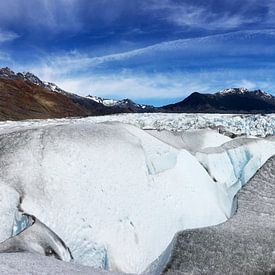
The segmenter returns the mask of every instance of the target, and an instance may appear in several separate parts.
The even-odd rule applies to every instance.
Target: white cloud
[[[219,66],[206,71],[201,68],[192,73],[184,70],[178,71],[171,73],[168,67],[166,72],[156,72],[146,73],[144,69],[143,65],[133,69],[129,69],[132,63],[127,63],[132,57],[139,57],[136,61],[143,60],[148,63],[157,61],[167,55],[168,61],[170,55],[174,53],[186,62],[190,54],[196,56],[199,49],[200,57],[205,50],[206,56],[210,53],[217,56],[221,48],[223,53],[225,48],[230,58],[241,56],[249,51],[253,53],[258,52],[258,47],[253,48],[253,44],[248,50],[247,45],[247,40],[251,45],[255,35],[275,36],[275,32],[271,30],[262,30],[258,31],[242,31],[203,37],[199,38],[183,39],[159,43],[154,45],[126,52],[100,56],[91,56],[86,53],[81,53],[77,51],[73,51],[65,54],[46,56],[34,65],[26,66],[17,69],[21,71],[30,71],[38,75],[41,79],[57,83],[63,89],[83,95],[92,94],[105,97],[112,97],[116,98],[127,97],[135,99],[158,98],[173,98],[185,96],[194,91],[203,92],[214,92],[226,88],[243,86],[251,89],[258,88],[269,89],[274,87],[274,83],[273,78],[267,79],[270,75],[273,76],[273,72],[268,72],[268,68],[258,73],[256,69],[236,69],[228,68],[223,70],[218,70]],[[117,67],[107,64],[113,61],[123,61],[122,64]],[[238,49],[231,47],[230,41],[236,42],[238,38]],[[192,63],[197,60],[191,58]]]
[[[250,90],[252,90],[256,88],[257,86],[257,84],[256,83],[246,79],[242,79],[237,85],[237,87],[244,87]]]
[[[20,37],[19,36],[17,33],[9,31],[1,30],[0,28],[0,43],[12,41]]]
[[[82,54],[76,51],[71,52],[67,54],[63,55],[52,56],[47,58],[47,63],[45,66],[45,70],[49,70],[49,67],[58,67],[64,73],[69,72],[73,70],[75,71],[81,69],[89,67],[94,67],[106,62],[115,61],[125,60],[143,53],[145,51],[150,49],[144,48],[139,49],[127,52],[119,53],[95,57],[91,57],[86,54]]]
[[[191,91],[196,91],[198,90],[203,91],[206,87],[205,83],[200,83],[197,81],[185,80],[181,77],[177,76],[171,76],[163,74],[152,75],[118,74],[107,75],[95,75],[87,77],[77,77],[60,79],[56,79],[56,83],[65,90],[74,92],[79,94],[86,95],[90,94],[103,97],[122,98],[142,99],[151,98],[171,98],[182,97],[186,95]]]
[[[8,24],[12,22],[16,24],[20,24],[29,30],[40,31],[50,30],[52,34],[57,34],[64,31],[74,34],[81,32],[90,31],[94,26],[100,28],[102,24],[113,26],[114,21],[124,17],[125,12],[131,13],[136,16],[136,10],[138,7],[138,1],[118,0],[113,1],[105,0],[24,0],[11,0],[3,1],[0,1],[0,25]]]
[[[233,14],[233,13],[226,9],[218,12],[213,9],[210,3],[208,6],[207,2],[203,5],[198,5],[195,0],[193,3],[187,3],[183,1],[164,0],[160,1],[156,0],[152,0],[147,8],[151,9],[153,11],[157,11],[162,12],[164,19],[177,25],[183,27],[200,28],[208,30],[223,30],[234,29],[242,26],[242,25],[256,22],[261,19],[254,16],[248,16],[245,13],[249,8],[255,6],[257,4],[255,0],[251,0],[247,3],[245,12],[241,7]]]
[[[151,73],[149,74],[126,70],[121,72],[109,72],[96,73],[92,71],[88,74],[84,72],[73,71],[71,67],[62,69],[52,64],[54,66],[44,65],[31,68],[22,68],[19,70],[29,70],[37,75],[44,80],[54,82],[63,89],[69,92],[73,92],[85,96],[89,94],[103,97],[120,98],[131,98],[135,100],[158,99],[170,99],[184,97],[193,92],[215,92],[226,88],[235,87],[244,87],[250,89],[263,89],[270,92],[275,85],[273,78],[273,70],[258,71],[242,69],[235,69],[204,71],[189,72],[179,71],[171,73]],[[72,63],[76,62],[74,65],[79,63],[73,60]]]
[[[63,76],[67,76],[81,72],[84,73],[88,71],[92,72],[97,70],[102,65],[109,62],[120,61],[126,61],[132,58],[139,57],[148,59],[153,54],[153,60],[158,61],[158,57],[163,58],[166,54],[168,58],[171,53],[177,53],[180,58],[187,60],[190,54],[196,55],[199,51],[200,55],[204,54],[206,55],[215,53],[216,57],[219,52],[224,53],[225,49],[228,55],[232,54],[234,56],[250,53],[258,53],[259,49],[256,43],[255,48],[250,40],[255,36],[260,35],[275,37],[275,30],[256,30],[254,31],[239,31],[202,37],[194,38],[181,39],[158,43],[146,47],[124,52],[100,56],[91,56],[86,53],[81,53],[77,51],[72,51],[65,54],[56,54],[48,56],[44,56],[39,63],[32,66],[29,66],[27,70],[37,73],[42,78],[47,79],[51,79],[58,75]],[[239,42],[238,48],[231,47],[230,41],[236,42],[237,38]],[[274,48],[270,48],[266,47],[266,51],[274,51]],[[251,45],[248,49],[247,45],[248,41]],[[126,68],[128,63],[124,62]]]
[[[26,28],[33,30],[41,29],[41,27],[49,29],[53,32],[57,32],[61,30],[78,30],[81,28],[78,15],[76,11],[78,6],[78,0],[29,0],[25,1],[17,0],[10,1],[0,1],[0,24],[10,24],[10,22],[17,24],[21,24]]]
[[[239,77],[245,72],[239,71],[212,71],[214,72],[188,73],[180,72],[172,74],[167,73],[157,74],[143,74],[127,73],[84,76],[64,77],[58,77],[52,80],[66,91],[74,92],[85,96],[89,94],[103,97],[120,98],[131,98],[136,100],[157,99],[164,99],[183,98],[193,92],[209,93],[216,92],[223,89],[233,87],[244,87],[250,89],[262,89],[268,91],[274,87],[275,82],[271,79],[253,81],[257,72],[251,74],[248,79],[243,79]]]

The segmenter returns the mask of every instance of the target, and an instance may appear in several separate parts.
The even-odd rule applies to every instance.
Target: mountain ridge
[[[60,88],[54,83],[43,81],[30,72],[16,73],[7,67],[0,69],[0,120],[12,120],[35,119],[60,118],[67,117],[81,117],[97,115],[106,115],[120,113],[124,113],[153,111],[154,107],[150,106],[137,104],[130,100],[123,100],[112,106],[107,106],[88,97],[84,97],[73,93],[67,92]]]
[[[162,109],[166,112],[179,112],[210,113],[271,113],[275,112],[275,97],[261,90],[255,90],[251,91],[245,88],[230,88],[212,94],[208,93],[204,94],[196,92],[193,93],[186,98],[181,101],[176,103],[163,106]]]
[[[136,103],[128,98],[120,100],[108,99],[90,95],[86,96],[82,96],[65,91],[53,83],[42,80],[30,72],[15,73],[7,67],[0,69],[0,120],[16,120],[38,118],[46,118],[79,117],[98,115],[105,115],[121,113],[153,113],[157,112],[176,113],[275,113],[275,97],[261,90],[257,90],[251,91],[245,88],[230,88],[214,93],[205,94],[194,92],[180,102],[159,107],[155,107],[151,105],[145,105]]]

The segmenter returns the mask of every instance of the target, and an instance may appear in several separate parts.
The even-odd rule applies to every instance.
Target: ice
[[[27,216],[22,214],[21,212],[17,211],[15,214],[15,218],[13,227],[12,232],[12,236],[15,236],[27,228],[31,225],[31,221],[30,220]]]
[[[176,131],[180,131],[211,128],[223,133],[228,134],[252,136],[264,137],[275,134],[275,114],[268,114],[264,115],[256,114],[246,114],[242,115],[236,114],[178,114],[156,113],[145,113],[141,114],[125,114],[102,116],[91,117],[80,119],[73,119],[75,118],[65,119],[30,120],[22,121],[4,121],[0,122],[0,133],[10,132],[23,127],[24,129],[29,128],[60,124],[65,124],[78,123],[79,120],[92,123],[108,122],[113,121],[131,124],[136,126],[142,129]]]
[[[267,160],[271,156],[275,153],[275,142],[268,140],[252,138],[239,138],[228,142],[216,148],[208,148],[196,153],[196,156],[200,162],[207,170],[213,179],[223,185],[231,201],[236,193],[245,184],[246,184],[255,173]]]
[[[221,145],[232,139],[222,134],[217,133],[217,131],[209,129],[193,129],[195,130],[190,130],[174,132],[165,130],[160,131],[158,130],[145,130],[153,136],[170,145],[178,149],[185,149],[193,153],[209,147],[216,147]]]
[[[147,167],[150,175],[159,173],[172,168],[176,165],[178,154],[178,150],[162,142],[157,140],[153,137],[145,132],[137,128],[130,125],[123,125],[128,131],[139,138],[140,145],[141,145],[144,151],[145,158]]]
[[[274,131],[274,120],[272,115],[265,116],[201,115],[150,114],[136,115],[130,114],[79,119],[35,120],[20,122],[4,122],[0,124],[0,144],[1,148],[0,163],[0,212],[0,239],[5,240],[10,236],[17,207],[37,217],[60,237],[70,249],[76,262],[80,264],[126,272],[141,273],[164,252],[176,233],[181,230],[208,226],[221,223],[230,218],[233,198],[240,187],[245,184],[269,157],[275,154],[275,140],[271,138],[242,137],[233,139],[219,133],[221,130],[237,134],[252,134],[255,128],[256,136],[265,136]],[[265,128],[256,127],[261,121],[265,121]]]
[[[2,137],[1,144],[3,151],[1,158],[1,178],[4,184],[10,186],[20,185],[24,198],[21,205],[23,210],[36,216],[61,237],[71,250],[76,262],[99,267],[106,257],[103,252],[106,247],[109,266],[113,271],[117,269],[127,272],[141,272],[155,259],[161,254],[178,230],[191,227],[199,227],[224,221],[226,217],[217,197],[218,190],[207,173],[194,156],[185,150],[178,151],[141,130],[130,126],[119,124],[91,124],[82,122],[78,124],[56,126],[13,133]],[[154,173],[148,168],[148,160],[153,165]],[[96,253],[97,257],[90,257]],[[194,176],[197,180],[194,184]]]
[[[23,230],[15,235],[9,238],[0,244],[0,253],[25,252],[27,251],[32,253],[39,254],[47,256],[56,258],[63,261],[70,262],[72,259],[72,257],[69,249],[59,237],[48,227],[38,219],[36,217],[24,213],[23,215],[28,219],[27,223],[27,227],[23,228]]]
[[[17,207],[19,203],[19,197],[20,197],[18,193],[14,188],[10,187],[2,182],[1,178],[0,180],[0,214],[1,218],[0,235],[0,242],[5,240],[9,238],[11,236],[13,228],[15,216],[17,211]]]
[[[132,124],[143,129],[167,130],[170,131],[179,131],[197,129],[213,128],[225,133],[237,135],[257,136],[262,137],[275,134],[275,114],[259,115],[261,114],[251,115],[215,114],[180,114],[148,113],[146,114],[124,114],[109,116],[96,117],[88,118],[89,121],[98,122],[111,121],[115,121]]]

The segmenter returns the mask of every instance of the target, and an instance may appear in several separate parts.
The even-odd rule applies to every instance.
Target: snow
[[[123,101],[111,99],[105,99],[100,97],[94,96],[89,95],[88,97],[87,95],[87,98],[92,100],[98,103],[100,103],[106,106],[111,107],[109,106],[114,106],[118,105]]]
[[[102,103],[102,98],[96,96],[92,96],[90,95],[88,96],[87,97],[87,98],[92,100],[98,103]]]
[[[215,94],[223,95],[232,94],[240,94],[253,93],[257,95],[265,98],[269,98],[269,99],[273,97],[272,95],[268,93],[261,90],[258,90],[250,91],[246,88],[228,88],[230,89],[225,89]]]
[[[133,105],[139,108],[145,109],[148,107],[153,107],[151,106],[143,105],[135,103],[128,99],[114,100],[116,99],[108,99],[95,96],[89,95],[86,98],[90,99],[98,103],[100,103],[108,107],[118,106],[121,107],[127,107],[128,104]]]
[[[275,138],[263,138],[241,137],[233,139],[219,133],[216,127],[222,125],[226,131],[239,133],[238,129],[247,134],[254,133],[258,136],[265,136],[269,133],[274,133],[274,115],[263,116],[217,115],[128,114],[124,115],[85,118],[81,119],[35,120],[20,122],[0,122],[0,144],[1,148],[0,163],[0,242],[10,237],[18,204],[24,211],[37,217],[60,237],[70,249],[77,263],[104,269],[135,273],[141,273],[165,251],[176,233],[181,230],[208,226],[222,223],[230,217],[232,208],[233,198],[240,187],[245,184],[275,151]],[[255,127],[264,121],[266,126]],[[20,205],[20,195],[23,201]],[[242,130],[240,125],[245,126]]]
[[[248,92],[250,91],[246,88],[228,88],[230,89],[225,89],[219,92],[218,93],[222,95],[227,94],[234,93],[238,93],[243,94]]]
[[[113,106],[117,105],[119,101],[111,99],[103,99],[103,104],[106,106]]]
[[[44,81],[43,84],[50,90],[54,92],[59,92],[60,90],[60,89],[56,84]]]

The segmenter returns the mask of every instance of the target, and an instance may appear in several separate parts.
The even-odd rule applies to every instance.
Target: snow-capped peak
[[[242,88],[233,88],[225,89],[217,93],[221,95],[230,94],[244,94],[250,91],[246,88],[240,87]]]
[[[17,73],[13,72],[10,68],[7,67],[5,68],[0,69],[0,77],[8,79],[20,79],[26,81],[31,82],[31,83],[41,87],[44,88],[48,89],[49,91],[56,92],[64,94],[68,94],[68,93],[64,91],[55,84],[50,82],[42,81],[40,78],[33,74],[29,72],[22,72]]]
[[[54,83],[43,81],[43,83],[45,86],[45,87],[54,92],[65,92]]]
[[[270,94],[261,90],[255,90],[251,91],[246,88],[230,88],[221,91],[216,94],[220,95],[237,94],[245,94],[250,93],[261,97],[268,98],[272,98],[274,97]]]
[[[40,80],[37,76],[29,72],[23,72],[22,74],[24,78],[25,81],[28,81],[34,84],[42,87],[54,92],[63,92],[63,90],[59,88],[56,84],[49,82]],[[20,73],[19,73],[16,75],[20,75]]]
[[[149,107],[150,108],[152,108],[152,106],[145,105],[139,104],[136,103],[129,99],[128,98],[119,100],[102,98],[100,97],[89,95],[86,97],[98,103],[100,103],[108,107],[112,107],[116,106],[121,107],[131,107],[145,109]]]
[[[98,103],[100,103],[106,106],[115,106],[120,104],[121,100],[107,99],[95,96],[88,95],[87,98],[88,98]]]
[[[36,76],[33,74],[29,72],[23,72],[22,74],[18,73],[17,75],[19,76],[22,75],[24,79],[25,80],[30,81],[30,82],[39,86],[43,86],[43,82]]]

